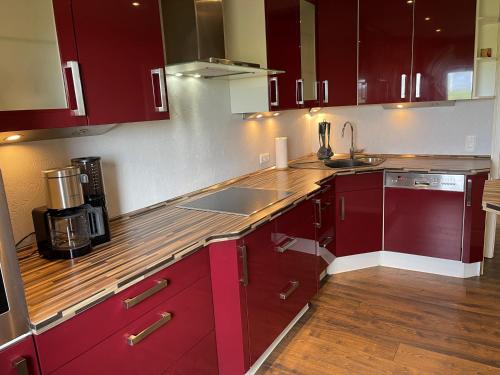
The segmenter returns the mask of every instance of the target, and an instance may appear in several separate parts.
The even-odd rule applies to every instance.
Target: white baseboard
[[[409,254],[386,251],[375,252],[336,258],[334,262],[330,264],[327,271],[330,275],[362,269],[377,266],[381,266],[408,270],[461,278],[466,278],[480,276],[481,272],[481,262],[469,264],[451,260],[421,256]]]
[[[308,303],[296,316],[292,321],[285,329],[276,339],[254,364],[247,372],[245,375],[254,375],[262,365],[269,356],[293,327],[298,321],[307,311],[310,308]]]

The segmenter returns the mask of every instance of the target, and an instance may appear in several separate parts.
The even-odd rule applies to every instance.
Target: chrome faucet
[[[354,143],[354,130],[353,126],[351,122],[348,121],[344,123],[342,131],[342,138],[344,138],[345,134],[345,130],[347,126],[348,125],[349,125],[351,129],[351,140],[350,155],[350,159],[354,159],[355,154]]]

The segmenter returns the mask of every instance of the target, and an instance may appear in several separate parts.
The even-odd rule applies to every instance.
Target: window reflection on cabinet
[[[316,101],[318,98],[318,86],[316,70],[316,5],[307,0],[300,0],[300,34],[301,56],[301,81],[298,85],[298,90],[301,90],[298,94],[299,101]]]
[[[0,94],[0,111],[67,108],[67,104],[56,32],[52,0],[5,0],[0,7],[0,49],[2,58],[0,60],[0,80],[2,87]]]

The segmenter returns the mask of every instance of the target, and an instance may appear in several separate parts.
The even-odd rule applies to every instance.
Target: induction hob
[[[244,216],[249,216],[293,194],[292,192],[288,191],[273,190],[241,187],[230,187],[191,201],[177,205],[178,208],[183,208],[195,210],[237,215]]]

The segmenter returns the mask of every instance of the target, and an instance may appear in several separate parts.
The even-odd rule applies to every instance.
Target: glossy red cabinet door
[[[273,69],[286,71],[286,73],[275,76],[275,81],[270,81],[270,109],[274,110],[293,109],[298,107],[297,100],[297,82],[300,78],[301,74],[300,35],[300,9],[299,0],[265,0],[266,24],[267,50],[268,66]]]
[[[317,17],[318,69],[320,84],[320,106],[340,106],[357,105],[357,66],[358,0],[342,0],[338,1],[326,0],[317,0]]]
[[[472,95],[472,89],[474,61],[476,11],[476,0],[418,0],[415,4],[414,39],[414,56],[412,101],[432,101],[462,99],[470,99]]]
[[[464,193],[456,192],[385,188],[385,201],[384,250],[455,260],[461,260],[462,235],[464,204]],[[440,209],[434,211],[429,209],[433,204]],[[425,201],[425,205],[420,204]]]
[[[116,0],[101,1],[97,0],[72,0],[72,5],[75,29],[86,107],[90,125],[157,120],[168,118],[164,72],[164,58],[159,5],[158,0],[143,0],[136,2]]]
[[[210,277],[205,277],[172,298],[162,303],[143,316],[117,332],[77,358],[55,371],[56,375],[119,374],[162,374],[178,361],[193,347],[214,330],[214,320]],[[128,341],[132,335],[145,338],[131,346]],[[166,314],[171,314],[171,319],[164,321]],[[148,329],[150,334],[141,334]]]
[[[27,375],[36,375],[40,374],[35,346],[32,337],[30,336],[21,341],[1,351],[0,352],[0,374],[5,375],[14,375],[25,374],[22,370],[27,369]]]
[[[381,187],[380,189],[375,189],[346,192],[336,192],[336,255],[338,257],[382,250],[383,206],[383,191]]]
[[[412,52],[413,6],[415,2],[408,2],[404,0],[359,0],[359,62],[358,95],[359,104],[374,104],[400,102],[406,102],[410,100]]]
[[[318,246],[325,248],[333,254],[335,254],[335,197],[334,182],[324,185],[321,194],[314,198],[316,206],[315,214],[316,232]]]
[[[0,132],[9,131],[71,127],[74,126],[87,125],[87,120],[86,116],[74,115],[71,110],[77,109],[75,98],[75,86],[69,69],[64,70],[66,80],[65,87],[68,104],[67,108],[41,110],[32,110],[0,111]],[[78,56],[75,38],[71,4],[71,0],[53,0],[54,20],[55,20],[59,51],[61,62],[61,70],[67,62],[71,61],[78,62]]]

